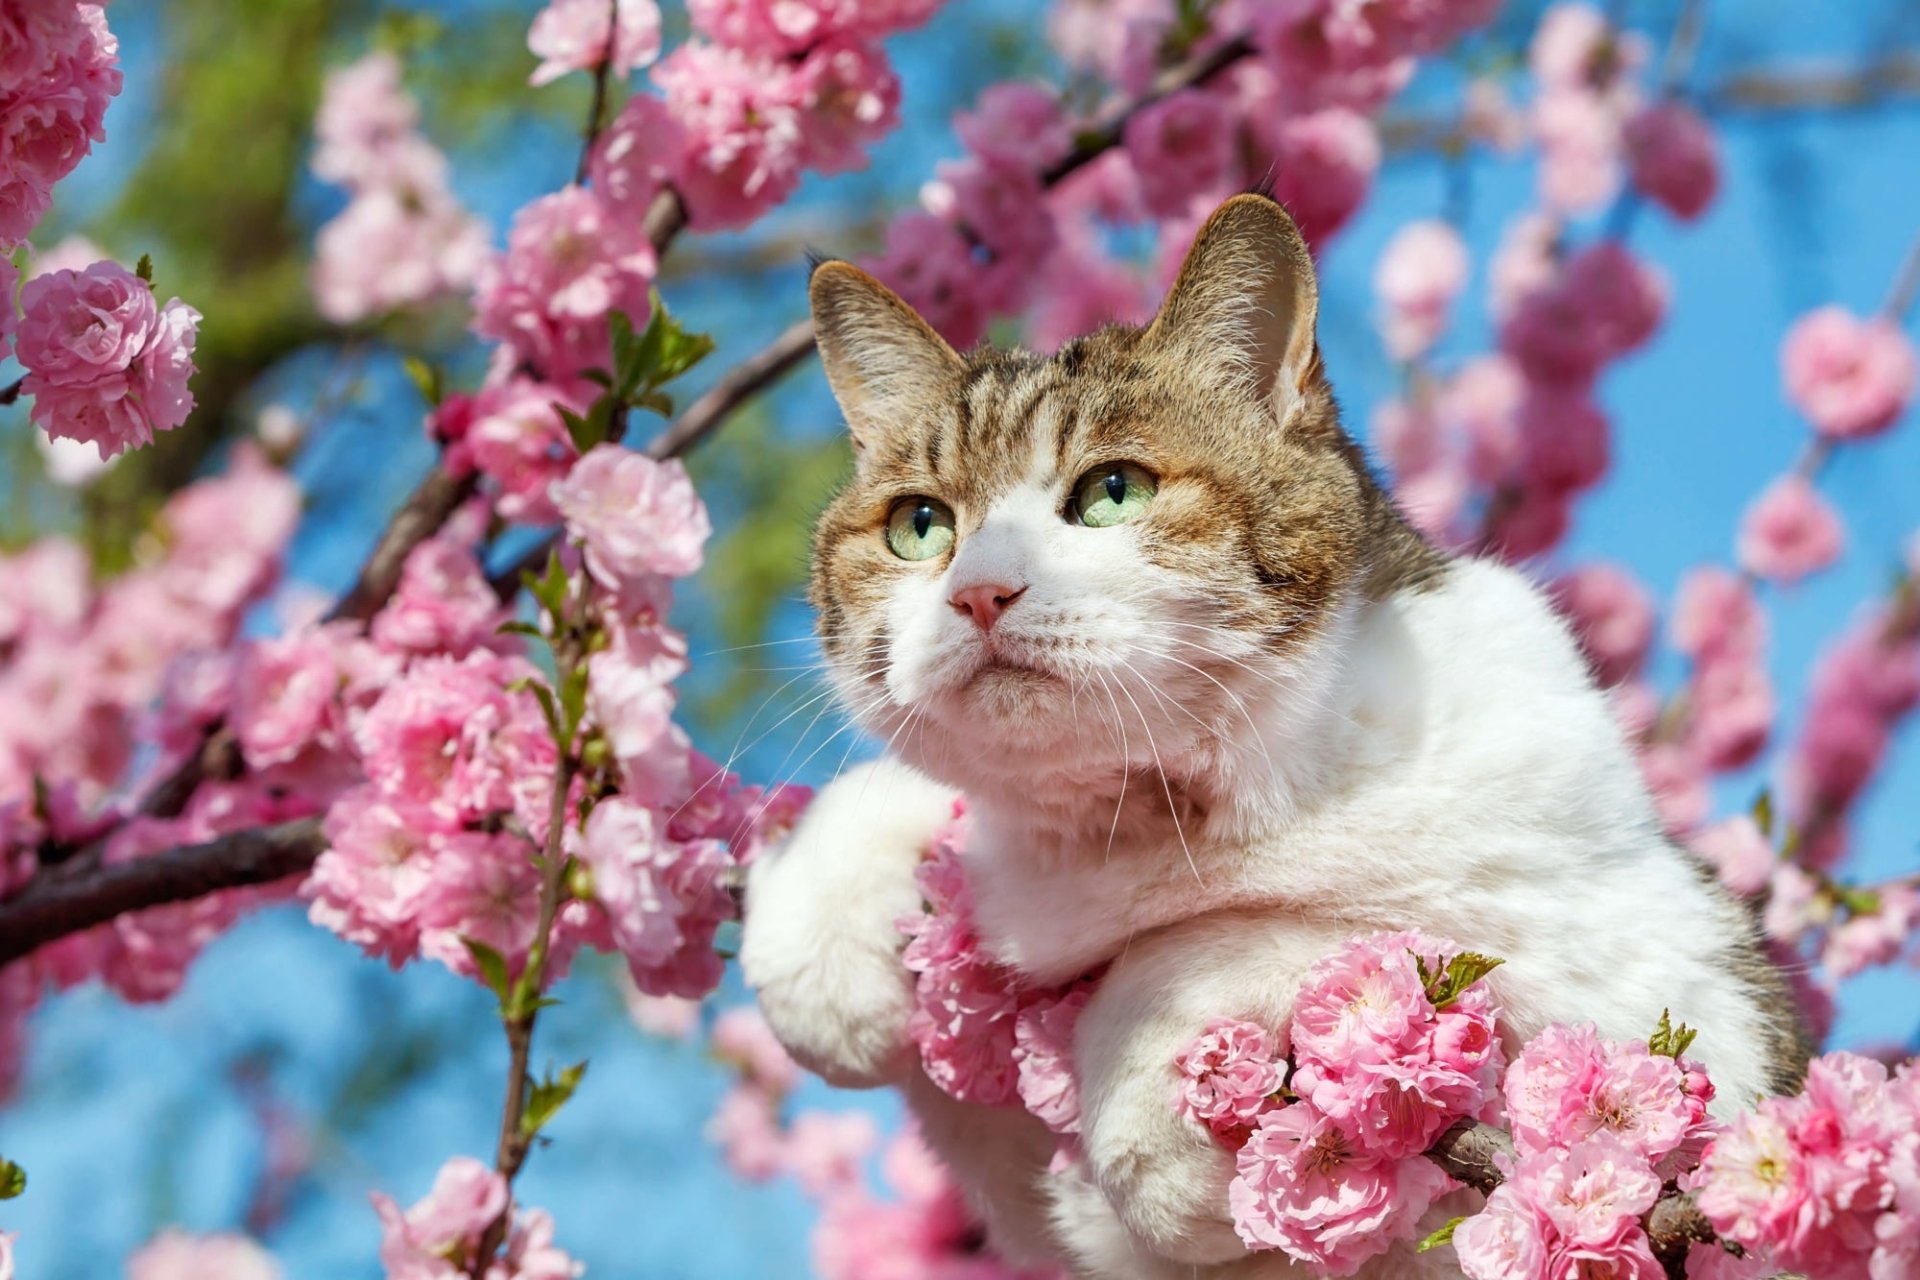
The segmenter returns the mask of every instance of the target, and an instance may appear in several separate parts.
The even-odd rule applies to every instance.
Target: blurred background
[[[514,208],[568,180],[588,91],[584,76],[530,91],[525,33],[534,5],[473,0],[397,5],[360,0],[124,0],[111,11],[128,79],[103,148],[64,185],[36,244],[81,232],[125,262],[151,252],[172,292],[204,312],[194,419],[81,490],[49,483],[22,409],[0,410],[0,538],[8,547],[52,528],[75,532],[110,566],[167,490],[207,468],[267,415],[293,413],[311,426],[294,466],[309,507],[293,551],[288,599],[342,590],[393,507],[431,464],[420,399],[399,352],[428,353],[471,385],[483,359],[454,308],[346,335],[315,317],[306,276],[314,232],[345,199],[306,171],[323,73],[378,46],[400,51],[429,136],[451,154],[456,194],[501,236]],[[25,1085],[0,1116],[0,1148],[31,1170],[31,1193],[5,1207],[4,1226],[33,1241],[22,1274],[54,1280],[117,1275],[125,1254],[163,1225],[251,1231],[298,1277],[377,1276],[370,1188],[415,1200],[447,1154],[491,1152],[504,1053],[488,996],[434,965],[393,973],[315,928],[294,905],[255,916],[210,947],[178,999],[134,1008],[91,988],[48,1003],[34,1017]],[[1798,314],[1830,300],[1865,314],[1880,304],[1920,224],[1920,5],[1907,0],[1712,0],[1687,86],[1723,144],[1721,197],[1696,224],[1645,215],[1633,229],[1635,249],[1669,274],[1673,303],[1657,339],[1604,380],[1600,394],[1615,423],[1614,467],[1549,567],[1604,558],[1627,566],[1665,600],[1687,567],[1731,562],[1733,532],[1748,501],[1793,458],[1807,432],[1779,393],[1778,343]],[[554,1210],[562,1243],[598,1277],[804,1275],[811,1207],[789,1186],[752,1187],[732,1177],[702,1131],[726,1082],[699,1045],[637,1027],[611,966],[586,965],[542,1024],[540,1054],[593,1067],[519,1184],[524,1201]],[[848,457],[818,368],[806,363],[689,460],[717,528],[706,569],[680,595],[678,622],[693,636],[681,715],[697,742],[753,780],[822,781],[875,748],[803,703],[816,692],[808,643],[752,647],[806,636],[806,530]],[[676,313],[720,343],[688,393],[804,314],[805,247],[852,258],[877,249],[887,214],[913,203],[935,160],[959,154],[949,119],[987,83],[1023,76],[1060,79],[1040,6],[1020,0],[953,0],[925,27],[889,42],[905,87],[902,128],[878,147],[868,170],[809,183],[750,233],[687,240],[666,261],[660,286]],[[1485,263],[1504,226],[1532,200],[1531,164],[1478,151],[1464,161],[1422,144],[1422,123],[1452,110],[1461,67],[1440,60],[1388,109],[1390,153],[1363,213],[1323,250],[1322,345],[1351,424],[1361,435],[1400,377],[1377,335],[1371,273],[1389,234],[1414,217],[1455,216],[1477,270],[1440,360],[1488,345]],[[1814,654],[1858,608],[1883,594],[1920,519],[1920,432],[1909,428],[1840,455],[1822,486],[1849,523],[1841,564],[1792,592],[1771,592],[1771,667],[1790,732]],[[1854,868],[1868,880],[1913,867],[1920,838],[1920,742],[1904,741],[1859,814]],[[1901,968],[1875,971],[1844,988],[1836,1045],[1920,1047],[1920,984]],[[1542,5],[1515,2],[1457,54],[1477,71],[1517,66]],[[1678,0],[1626,0],[1611,7],[1661,48],[1679,15]],[[1720,782],[1718,811],[1743,808],[1768,773],[1767,762]],[[811,1087],[802,1102],[895,1114],[891,1100]],[[685,16],[665,3],[671,45]]]

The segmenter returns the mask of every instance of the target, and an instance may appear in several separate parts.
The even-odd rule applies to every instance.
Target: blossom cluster
[[[106,107],[122,86],[117,45],[101,5],[60,3],[12,6],[0,22],[5,52],[0,54],[0,359],[10,350],[27,372],[19,390],[32,399],[31,417],[52,439],[91,443],[103,460],[180,426],[194,405],[188,387],[200,314],[176,298],[157,304],[145,264],[139,274],[111,261],[41,272],[20,286],[17,314],[12,250],[30,234],[51,203],[51,191],[103,138]]]
[[[316,233],[311,278],[316,307],[325,319],[344,325],[380,316],[469,286],[489,249],[485,228],[463,210],[450,190],[448,160],[419,131],[419,107],[401,85],[402,65],[393,53],[379,50],[328,74],[315,121],[315,146],[311,162],[315,176],[346,188],[351,200]]]
[[[757,1183],[788,1176],[820,1209],[813,1235],[813,1264],[821,1280],[898,1280],[902,1277],[966,1277],[970,1280],[1058,1280],[1057,1273],[1016,1269],[984,1247],[981,1226],[951,1176],[909,1125],[883,1142],[871,1117],[863,1112],[793,1107],[791,1098],[800,1073],[752,1007],[735,1007],[720,1014],[711,1025],[707,1046],[712,1056],[735,1073],[735,1082],[719,1103],[706,1129],[738,1176]],[[877,1155],[886,1195],[876,1194],[867,1174]]]
[[[389,1197],[376,1191],[371,1198],[381,1223],[380,1259],[389,1277],[407,1280],[453,1280],[474,1275],[473,1262],[483,1236],[505,1215],[509,1217],[503,1252],[480,1272],[488,1280],[571,1280],[586,1270],[555,1244],[555,1225],[547,1211],[515,1207],[506,1178],[475,1159],[455,1156],[441,1168],[428,1195],[404,1211]]]
[[[1174,1105],[1238,1153],[1229,1200],[1235,1227],[1250,1249],[1277,1249],[1327,1275],[1345,1275],[1414,1232],[1421,1216],[1452,1183],[1423,1153],[1456,1120],[1481,1117],[1495,1099],[1504,1058],[1495,1032],[1499,1011],[1482,979],[1485,962],[1448,943],[1411,932],[1357,939],[1316,965],[1308,974],[1283,1037],[1255,1023],[1217,1020],[1173,1063],[1180,1082]]]
[[[1060,988],[1037,988],[985,953],[973,924],[971,901],[958,857],[965,835],[964,809],[957,803],[954,819],[934,840],[916,873],[926,909],[899,922],[908,940],[902,958],[915,980],[915,1007],[907,1026],[929,1080],[956,1099],[986,1105],[1022,1105],[1061,1137],[1062,1159],[1073,1152],[1080,1122],[1079,1095],[1071,1059],[1076,1019],[1091,995],[1093,976]]]

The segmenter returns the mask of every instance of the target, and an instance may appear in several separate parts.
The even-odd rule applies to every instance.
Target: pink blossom
[[[637,986],[647,994],[695,997],[708,994],[721,978],[721,964],[712,944],[719,925],[735,915],[723,878],[733,864],[722,845],[713,840],[673,841],[654,812],[620,796],[597,803],[579,837],[577,857],[591,877],[592,901],[606,923],[611,942],[623,955]]]
[[[118,42],[109,30],[102,5],[56,3],[27,8],[11,4],[0,18],[0,96],[0,251],[8,250],[29,235],[49,205],[51,188],[75,168],[105,134],[103,120],[109,101],[120,92],[122,77],[117,65]]]
[[[1141,277],[1124,263],[1105,257],[1095,245],[1069,242],[1048,257],[1044,282],[1036,289],[1036,299],[1029,317],[1029,339],[1036,349],[1053,352],[1069,340],[1111,323],[1134,324],[1145,322],[1152,315]]]
[[[1527,1044],[1508,1070],[1505,1087],[1509,1126],[1517,1148],[1523,1155],[1572,1146],[1600,1134],[1609,1134],[1647,1165],[1674,1151],[1687,1136],[1696,1117],[1683,1087],[1684,1075],[1674,1059],[1650,1053],[1644,1043],[1617,1043],[1600,1039],[1589,1027],[1551,1026]]]
[[[1257,1024],[1231,1019],[1216,1019],[1208,1023],[1205,1032],[1181,1053],[1174,1065],[1181,1078],[1177,1103],[1181,1111],[1223,1136],[1244,1135],[1274,1103],[1272,1097],[1284,1083],[1285,1067],[1279,1038]]]
[[[1700,663],[1725,659],[1751,661],[1757,658],[1765,642],[1765,618],[1749,583],[1736,574],[1716,567],[1701,567],[1688,572],[1677,591],[1671,625],[1672,641],[1677,650]]]
[[[1716,142],[1711,128],[1699,114],[1684,103],[1664,101],[1642,109],[1626,124],[1625,137],[1633,183],[1641,193],[1682,221],[1693,221],[1712,203],[1720,184]]]
[[[1438,406],[1442,419],[1464,439],[1467,472],[1479,483],[1491,488],[1513,478],[1522,456],[1518,415],[1527,382],[1513,360],[1500,353],[1467,361],[1445,386]]]
[[[589,658],[588,705],[594,724],[604,736],[614,757],[623,764],[644,760],[670,731],[674,697],[670,682],[686,670],[686,642],[675,633],[656,628],[643,630],[621,629],[612,645]]]
[[[808,1195],[819,1197],[860,1184],[863,1164],[878,1144],[878,1130],[872,1117],[864,1112],[808,1110],[797,1115],[789,1127],[784,1146],[785,1165]]]
[[[250,644],[239,665],[230,720],[248,765],[256,769],[289,762],[311,746],[326,749],[338,746],[343,723],[339,695],[344,679],[334,655],[341,636],[316,628]]]
[[[1764,668],[1747,662],[1723,661],[1697,667],[1687,689],[1688,728],[1687,735],[1690,751],[1705,767],[1718,773],[1742,767],[1756,758],[1768,740],[1776,710],[1772,684]]]
[[[1495,1198],[1519,1201],[1543,1226],[1549,1262],[1546,1274],[1570,1276],[1597,1274],[1624,1280],[1658,1280],[1666,1274],[1652,1253],[1638,1217],[1656,1201],[1663,1184],[1639,1153],[1604,1134],[1571,1145],[1522,1155]]]
[[[1494,1189],[1482,1211],[1467,1218],[1453,1232],[1452,1244],[1463,1272],[1472,1280],[1530,1280],[1552,1274],[1548,1270],[1548,1242],[1552,1230],[1542,1213],[1508,1183]]]
[[[1580,214],[1596,209],[1614,197],[1620,187],[1624,162],[1621,120],[1616,104],[1604,96],[1580,89],[1547,88],[1534,102],[1532,113],[1533,133],[1539,145],[1539,187],[1542,204],[1557,214]]]
[[[397,967],[416,954],[419,944],[419,920],[425,900],[434,887],[432,846],[437,825],[421,814],[396,807],[373,786],[363,785],[344,793],[328,810],[324,828],[328,843],[301,889],[312,921]]]
[[[392,1275],[436,1277],[456,1275],[456,1267],[470,1257],[482,1234],[509,1206],[508,1184],[498,1173],[470,1157],[453,1157],[440,1170],[428,1195],[403,1213],[390,1197],[375,1191],[370,1197],[383,1228],[379,1259]]]
[[[659,462],[618,445],[601,444],[589,451],[553,490],[554,502],[567,521],[570,534],[585,544],[587,566],[594,579],[609,590],[619,590],[625,583],[651,575],[686,576],[700,567],[703,545],[710,531],[707,514],[678,460]]]
[[[1706,766],[1685,742],[1656,741],[1643,746],[1638,757],[1642,775],[1663,823],[1670,832],[1685,833],[1705,819],[1712,808]]]
[[[1383,328],[1388,351],[1396,360],[1407,361],[1425,353],[1445,331],[1452,305],[1467,281],[1470,266],[1465,245],[1456,229],[1444,221],[1429,219],[1406,224],[1389,241],[1377,265],[1374,278],[1374,290],[1384,309]]]
[[[1521,462],[1527,479],[1537,486],[1556,493],[1571,493],[1591,487],[1604,477],[1610,463],[1609,420],[1592,395],[1589,385],[1548,381],[1529,382],[1515,417],[1521,444]]]
[[[936,9],[940,0],[689,0],[688,10],[695,32],[713,41],[757,53],[776,55],[799,54],[835,36],[876,37],[920,24]]]
[[[1621,34],[1613,30],[1599,9],[1587,3],[1564,2],[1551,5],[1540,17],[1528,49],[1528,67],[1534,77],[1547,86],[1562,88],[1589,88],[1595,83],[1595,75],[1607,67],[1603,60]],[[1612,56],[1632,56],[1631,46]]]
[[[780,1126],[774,1099],[763,1090],[750,1085],[737,1085],[723,1095],[706,1127],[706,1136],[720,1147],[730,1168],[737,1176],[750,1181],[766,1181],[776,1176],[783,1170],[787,1157],[787,1149]]]
[[[507,685],[536,674],[530,664],[478,650],[462,659],[437,658],[420,661],[380,695],[353,732],[369,776],[394,803],[427,810],[443,821],[470,821],[516,811],[517,782],[530,775],[550,775],[554,752],[552,739],[531,694],[508,691]]]
[[[1642,264],[1616,241],[1606,239],[1570,257],[1552,281],[1521,296],[1501,326],[1501,344],[1534,380],[1568,384],[1589,381],[1605,362],[1616,359],[1645,342],[1657,326],[1666,306],[1667,287],[1658,273]]]
[[[805,159],[804,114],[810,90],[795,68],[736,49],[688,41],[661,62],[651,73],[685,132],[685,151],[678,169],[678,188],[688,203],[693,224],[705,230],[743,227],[790,195],[798,183]]]
[[[744,1080],[776,1097],[790,1092],[799,1081],[799,1069],[780,1044],[757,1009],[749,1004],[726,1009],[715,1021],[710,1035],[709,1048],[716,1058],[738,1069]]]
[[[1415,1233],[1420,1215],[1449,1185],[1445,1174],[1424,1158],[1384,1162],[1355,1156],[1349,1136],[1335,1123],[1304,1102],[1266,1112],[1237,1157],[1237,1173],[1228,1192],[1235,1228],[1250,1249],[1278,1249],[1330,1276],[1351,1275],[1362,1263]]]
[[[489,253],[486,229],[458,205],[444,188],[437,187],[378,187],[357,196],[316,234],[312,280],[315,304],[322,316],[338,324],[348,324],[414,306],[471,285]]]
[[[510,974],[519,974],[537,933],[540,874],[532,859],[534,850],[525,837],[508,832],[461,831],[438,838],[432,860],[426,864],[432,878],[419,897],[420,953],[467,977],[479,975],[467,943],[485,944],[505,958]],[[555,977],[550,964],[546,978]]]
[[[1877,772],[1889,746],[1889,729],[1884,720],[1859,707],[1843,704],[1824,707],[1804,725],[1792,759],[1789,781],[1797,803],[1804,810],[1823,808],[1841,810],[1852,803]]]
[[[1236,141],[1232,112],[1222,97],[1201,89],[1188,89],[1172,94],[1135,115],[1126,126],[1123,143],[1140,183],[1140,191],[1147,211],[1156,217],[1182,213],[1198,198],[1204,198],[1229,183]]]
[[[1037,84],[1010,81],[991,85],[981,92],[974,110],[956,113],[954,129],[969,152],[985,161],[1039,174],[1069,153],[1073,135],[1055,93]]]
[[[1092,72],[1130,92],[1140,90],[1151,77],[1161,43],[1175,19],[1174,0],[1066,0],[1051,7],[1047,35],[1069,67]]]
[[[541,86],[575,70],[590,71],[607,61],[612,75],[623,80],[636,67],[647,65],[658,56],[661,38],[659,10],[653,0],[552,0],[535,18],[528,32],[528,48],[542,61],[529,78],[530,85]]]
[[[1920,360],[1912,343],[1896,325],[1880,317],[1861,320],[1840,307],[1826,305],[1800,318],[1788,333],[1781,351],[1786,396],[1822,436],[1838,440],[1864,438],[1886,430],[1904,413],[1920,377]]]
[[[1489,289],[1495,318],[1504,324],[1528,297],[1551,286],[1557,275],[1562,254],[1562,226],[1557,218],[1535,212],[1521,217],[1507,224],[1489,264]]]
[[[1899,958],[1920,919],[1920,893],[1909,885],[1893,883],[1874,892],[1874,909],[1854,913],[1846,921],[1827,931],[1821,954],[1821,962],[1835,978],[1846,978],[1871,967],[1889,964]]]
[[[1274,195],[1295,218],[1310,245],[1321,245],[1344,225],[1366,197],[1381,160],[1381,143],[1371,120],[1355,111],[1334,107],[1280,121],[1265,140],[1275,164]]]
[[[1411,933],[1377,935],[1350,943],[1311,967],[1294,1004],[1290,1038],[1296,1062],[1321,1064],[1333,1070],[1352,1065],[1390,1061],[1404,1048],[1423,1036],[1433,1011],[1416,966],[1416,955],[1429,962],[1451,954],[1458,948]]]
[[[189,1235],[174,1228],[160,1233],[128,1257],[126,1265],[127,1280],[278,1280],[282,1273],[280,1266],[257,1242],[238,1234]]]
[[[15,354],[27,371],[22,391],[34,397],[33,420],[52,436],[92,442],[105,459],[129,447],[151,443],[154,433],[179,427],[194,404],[187,385],[200,315],[176,298],[159,308],[147,283],[116,263],[101,261],[81,272],[60,271],[28,281],[21,294],[23,314],[15,342]]]
[[[611,353],[607,316],[616,310],[625,314],[637,328],[644,326],[650,312],[649,292],[656,267],[655,253],[639,220],[614,210],[591,191],[572,186],[527,204],[516,216],[505,255],[488,263],[480,272],[475,297],[475,332],[507,343],[550,377],[563,380],[587,369],[610,369]]]
[[[936,167],[936,180],[923,187],[922,202],[931,212],[956,220],[989,252],[990,263],[974,265],[981,297],[988,307],[1005,313],[1022,308],[1045,259],[1057,240],[1057,232],[1037,178],[1023,171],[969,160],[957,163],[944,163]]]
[[[506,518],[529,523],[544,523],[560,519],[551,497],[552,486],[565,477],[579,455],[558,410],[582,412],[588,407],[582,396],[549,383],[515,375],[491,379],[475,396],[451,395],[435,412],[430,424],[435,434],[450,441],[448,468],[476,467],[494,482],[500,492],[499,509]]]
[[[1554,597],[1561,611],[1568,618],[1601,685],[1615,685],[1635,675],[1643,665],[1654,636],[1655,614],[1651,594],[1625,569],[1609,563],[1592,563],[1563,574],[1554,585]]]
[[[1738,558],[1743,568],[1760,577],[1792,583],[1832,564],[1840,554],[1845,534],[1838,517],[1808,480],[1795,473],[1778,478],[1753,502],[1742,519],[1738,542]]]
[[[828,175],[856,170],[866,165],[866,147],[883,137],[897,125],[901,86],[883,52],[877,46],[847,41],[833,41],[812,49],[796,69],[805,109],[801,117],[804,164]]]
[[[369,631],[376,643],[387,649],[424,655],[442,653],[456,658],[493,643],[507,612],[471,549],[449,538],[437,537],[424,540],[408,554],[394,596],[373,620]]]
[[[1830,915],[1833,905],[1817,881],[1793,861],[1778,861],[1773,868],[1762,923],[1768,936],[1790,944]]]
[[[1851,629],[1817,660],[1812,680],[1812,701],[1818,709],[1846,706],[1892,721],[1920,706],[1920,643],[1899,636],[1891,618],[1874,617]]]
[[[642,216],[658,192],[672,180],[674,168],[686,143],[679,124],[661,99],[645,93],[635,94],[601,133],[589,161],[590,188],[625,217]]]
[[[1092,988],[1082,984],[1061,995],[1037,994],[1027,999],[1016,1016],[1013,1055],[1018,1095],[1025,1108],[1057,1134],[1078,1134],[1080,1125],[1080,1097],[1074,1059],[1074,1032],[1079,1016],[1092,994]]]
[[[972,345],[984,334],[988,318],[986,300],[981,288],[981,274],[964,237],[945,221],[929,213],[915,211],[897,217],[889,224],[883,254],[862,264],[913,306],[949,343],[962,348]]]
[[[349,64],[328,71],[314,122],[316,146],[310,165],[314,173],[323,180],[357,191],[399,185],[410,185],[421,176],[422,153],[415,150],[419,120],[418,104],[401,86],[402,66],[392,52],[378,49]]]
[[[1743,897],[1753,897],[1767,887],[1777,859],[1774,847],[1751,816],[1740,814],[1703,827],[1691,836],[1690,845],[1693,851],[1713,866],[1728,889]]]
[[[627,1011],[634,1024],[649,1034],[672,1040],[689,1040],[699,1028],[701,1005],[699,1001],[675,996],[649,996],[632,984],[630,975],[623,979],[622,990]]]

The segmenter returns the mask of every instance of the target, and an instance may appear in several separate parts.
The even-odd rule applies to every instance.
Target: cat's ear
[[[905,302],[865,272],[843,261],[826,261],[813,270],[809,291],[817,343],[829,384],[847,420],[857,456],[862,454],[886,435],[934,411],[953,397],[964,365],[957,353]]]
[[[1321,384],[1322,375],[1315,334],[1319,291],[1312,257],[1294,221],[1277,203],[1261,195],[1244,194],[1232,198],[1215,211],[1200,230],[1160,310],[1144,337],[1147,344],[1175,352],[1187,363],[1273,404],[1277,422],[1285,424]]]

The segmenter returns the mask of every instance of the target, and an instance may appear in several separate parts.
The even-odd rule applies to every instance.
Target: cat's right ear
[[[847,420],[857,459],[890,433],[929,415],[954,396],[964,365],[959,355],[905,302],[865,272],[843,261],[826,261],[813,270],[809,291],[817,344],[830,386]]]

